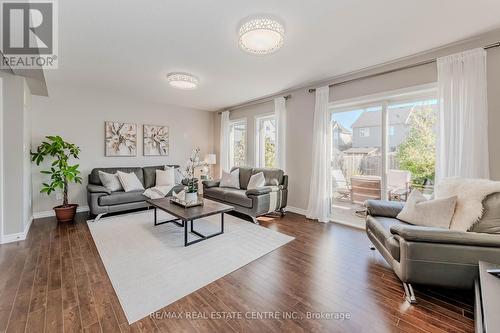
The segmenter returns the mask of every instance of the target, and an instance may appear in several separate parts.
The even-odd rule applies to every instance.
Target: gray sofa
[[[369,200],[364,203],[367,208],[366,227],[366,232],[374,247],[378,250],[393,269],[395,273],[403,283],[407,300],[411,303],[416,302],[411,284],[424,284],[455,288],[472,288],[475,280],[478,276],[478,261],[482,260],[494,263],[500,263],[500,193],[494,193],[486,198],[483,202],[484,212],[480,220],[467,232],[452,231],[448,229],[414,226],[398,220],[396,217],[403,207],[403,203],[389,201]]]
[[[255,224],[257,222],[256,217],[262,215],[276,211],[278,211],[283,215],[287,204],[288,186],[288,176],[284,174],[283,170],[270,168],[261,168],[239,167],[239,171],[240,189],[219,187],[221,181],[203,181],[203,197],[216,201],[229,204],[235,207],[235,210],[251,217]],[[263,171],[266,183],[266,186],[258,189],[247,190],[247,186],[251,176]],[[234,167],[231,171],[236,170]]]
[[[117,171],[128,172],[126,173],[134,172],[142,183],[145,189],[155,186],[156,180],[156,170],[163,170],[165,166],[149,166],[147,167],[126,167],[104,168],[94,168],[88,176],[87,195],[88,204],[91,216],[101,216],[105,214],[143,208],[147,207],[146,201],[147,197],[143,196],[143,190],[130,192],[118,191],[112,192],[103,186],[98,175],[99,170],[109,173],[116,173]],[[184,185],[176,185],[171,191],[179,191],[183,189]],[[180,166],[175,165],[171,165],[176,168]]]

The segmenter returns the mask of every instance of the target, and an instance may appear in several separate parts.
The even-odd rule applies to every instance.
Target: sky
[[[367,112],[380,111],[381,109],[380,105],[375,107],[372,107],[364,109],[358,109],[344,112],[340,112],[332,113],[332,120],[336,121],[346,128],[352,131],[352,125],[356,120],[365,110]],[[427,100],[409,103],[397,104],[389,105],[388,110],[397,108],[413,106],[433,105],[437,104],[437,99]]]

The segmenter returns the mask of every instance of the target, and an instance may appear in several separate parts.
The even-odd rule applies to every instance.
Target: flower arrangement
[[[195,177],[195,169],[199,167],[206,167],[208,164],[204,161],[200,161],[200,150],[201,149],[197,148],[193,150],[189,159],[187,162],[186,167],[184,171],[184,176],[187,182],[187,186],[186,193],[196,193],[198,189],[197,180]]]

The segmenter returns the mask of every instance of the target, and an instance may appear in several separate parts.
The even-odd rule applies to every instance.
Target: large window
[[[430,87],[420,90],[409,90],[399,93],[391,93],[331,106],[332,163],[331,167],[332,177],[332,216],[337,220],[348,220],[351,224],[356,211],[360,210],[360,204],[368,199],[383,199],[405,201],[411,189],[419,189],[426,195],[432,195],[434,181],[438,107],[435,90]]]
[[[260,116],[256,118],[256,165],[259,167],[275,167],[276,163],[276,123],[274,114],[269,114],[271,115]]]
[[[247,124],[246,119],[239,119],[231,122],[230,127],[230,145],[229,149],[230,157],[230,167],[239,166],[243,166],[246,164],[247,134]]]

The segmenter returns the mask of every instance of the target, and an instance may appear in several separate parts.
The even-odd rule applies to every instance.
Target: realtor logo
[[[34,2],[1,0],[1,16],[2,21],[1,26],[1,50],[4,56],[0,68],[9,67],[19,69],[24,69],[37,67],[52,68],[57,68],[57,19],[56,2],[49,0],[42,0]]]

